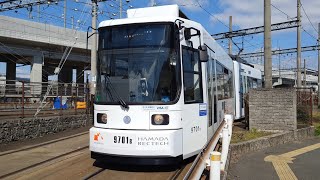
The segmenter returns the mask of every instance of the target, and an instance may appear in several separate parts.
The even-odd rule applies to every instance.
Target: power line
[[[229,29],[229,26],[227,25],[218,18],[204,8],[202,6],[199,2],[198,0],[196,0],[196,1],[201,9],[203,10],[208,14],[217,20],[222,24]]]
[[[54,0],[56,1],[50,0],[27,0],[29,1],[23,0],[9,0],[1,2],[0,3],[0,12],[11,10],[23,8],[28,8],[37,5],[45,4],[49,4],[53,2],[57,4],[59,0]]]
[[[278,10],[280,12],[287,16],[287,19],[295,19],[291,17],[286,13],[279,8],[272,4],[271,5],[271,6]]]
[[[317,34],[317,32],[318,32],[316,28],[314,26],[310,20],[310,19],[305,10],[301,2],[300,3],[302,8],[304,12],[304,13],[306,16],[309,22]]]
[[[235,37],[248,35],[252,34],[256,34],[264,32],[264,26],[260,26],[251,28],[236,30],[236,31],[220,33],[211,35],[214,39],[218,40],[220,39],[231,38]],[[280,30],[297,27],[298,26],[298,22],[297,20],[293,20],[291,21],[276,23],[271,25],[271,31],[275,31]]]
[[[302,27],[301,27],[303,31],[309,35],[311,37],[317,41],[317,37],[316,37],[307,31]]]
[[[290,49],[286,49],[274,50],[272,51],[272,55],[284,54],[295,53],[297,50],[297,48],[288,48]],[[248,53],[240,55],[240,57],[244,58],[255,57],[259,57],[264,55],[264,52],[256,52],[254,53]],[[315,45],[313,46],[309,46],[301,47],[301,52],[312,51],[314,51],[320,49],[320,46],[319,45]]]

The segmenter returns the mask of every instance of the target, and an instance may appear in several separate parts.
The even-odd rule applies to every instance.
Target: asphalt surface
[[[269,148],[245,155],[236,163],[231,165],[228,174],[228,179],[237,180],[257,180],[285,179],[292,180],[296,179],[309,180],[320,180],[320,137],[319,137],[301,141],[303,142],[295,142],[282,145],[275,147]]]

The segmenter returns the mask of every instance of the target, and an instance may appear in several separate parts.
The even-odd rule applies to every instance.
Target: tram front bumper
[[[155,157],[180,157],[182,154],[182,129],[174,130],[124,130],[106,129],[102,128],[92,127],[90,130],[90,151],[97,154],[101,154],[113,156],[132,157],[150,158]]]

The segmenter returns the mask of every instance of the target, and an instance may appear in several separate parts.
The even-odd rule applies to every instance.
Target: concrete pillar
[[[38,55],[40,56],[34,56],[33,59],[31,66],[30,82],[35,83],[41,83],[42,81],[42,70],[43,60],[42,56]]]
[[[38,56],[34,56],[32,62],[31,66],[30,81],[31,84],[30,84],[32,88],[31,93],[36,96],[37,96],[41,95],[42,83],[42,78],[43,74],[42,73],[43,57],[40,55]]]
[[[50,70],[48,66],[44,65],[43,68],[42,83],[42,94],[45,94],[47,90],[48,84],[48,80],[49,72]]]
[[[11,61],[7,61],[6,68],[6,90],[5,90],[7,94],[13,94],[17,93],[15,91],[15,82],[14,82],[16,79],[16,63]]]
[[[64,83],[72,83],[72,76],[73,72],[72,67],[68,67],[64,66],[61,70],[59,74],[59,78],[58,76],[59,82]]]
[[[72,93],[72,82],[73,68],[71,67],[64,66],[61,70],[59,74],[58,80],[59,78],[59,83],[61,83],[64,85],[60,85],[59,94],[59,95],[66,96],[70,96]]]
[[[7,82],[5,83],[9,84],[13,84],[15,83],[11,81],[17,80],[16,79],[16,63],[11,61],[7,61],[6,68],[6,78]]]

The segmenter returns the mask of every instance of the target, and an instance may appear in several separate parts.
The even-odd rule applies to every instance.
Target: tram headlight
[[[107,124],[108,117],[107,114],[103,113],[97,113],[97,122],[100,123]]]
[[[152,125],[168,125],[169,123],[169,115],[167,114],[154,114],[155,115],[152,115],[151,119],[152,121]]]

